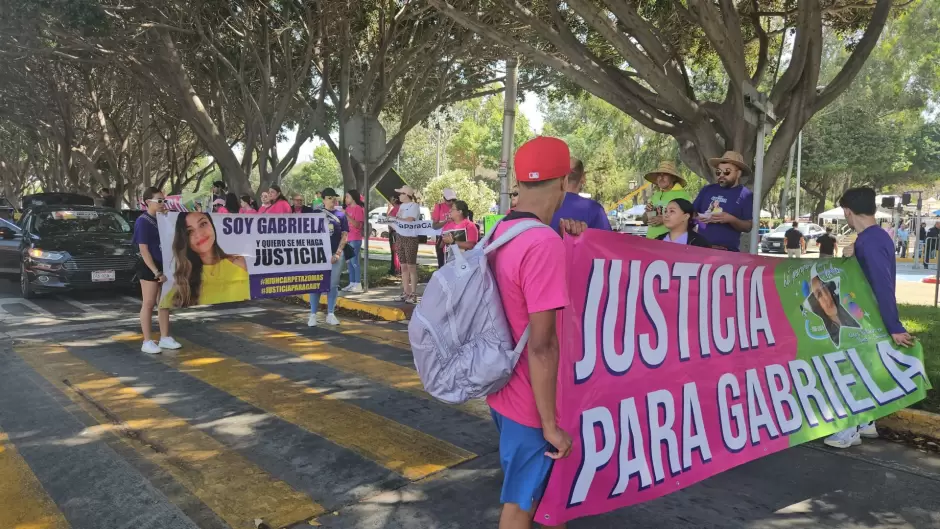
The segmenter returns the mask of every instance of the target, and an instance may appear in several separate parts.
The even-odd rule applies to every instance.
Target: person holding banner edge
[[[336,326],[340,323],[334,312],[339,289],[339,284],[344,258],[344,247],[346,246],[349,229],[347,220],[344,214],[335,210],[339,196],[333,188],[325,188],[322,192],[322,204],[314,213],[325,213],[329,227],[330,239],[332,252],[331,261],[332,266],[330,278],[330,288],[327,295],[327,315],[325,321],[328,325]],[[317,324],[317,312],[319,305],[319,293],[310,293],[310,315],[308,319],[308,326],[314,328]]]
[[[349,272],[349,285],[342,291],[347,292],[359,293],[363,291],[361,284],[361,270],[360,253],[364,238],[365,215],[364,204],[358,190],[353,189],[348,191],[344,196],[345,214],[349,227],[349,234],[347,243],[352,250],[347,259],[347,268]]]
[[[169,310],[165,308],[158,308],[158,320],[161,337],[159,343],[153,341],[151,331],[153,309],[157,304],[161,286],[167,279],[163,272],[163,264],[162,251],[156,215],[165,212],[165,196],[159,188],[151,187],[144,191],[143,198],[147,206],[147,211],[136,220],[132,242],[138,246],[141,258],[138,271],[142,296],[142,303],[139,316],[143,337],[142,352],[149,354],[159,354],[164,349],[174,350],[182,348],[180,344],[169,335]]]
[[[728,151],[720,158],[713,158],[708,160],[709,165],[715,170],[716,183],[706,186],[700,191],[693,204],[698,220],[702,223],[699,230],[712,244],[714,248],[736,252],[740,251],[741,234],[750,232],[753,227],[752,211],[753,195],[751,191],[741,184],[741,177],[751,171],[740,152]]]
[[[417,257],[419,242],[418,237],[407,237],[396,234],[397,253],[401,264],[403,292],[399,300],[413,304],[417,304]],[[414,201],[416,192],[410,186],[406,185],[401,188],[395,190],[399,195],[401,203],[397,216],[397,220],[404,221],[417,221],[420,216],[420,209],[418,204]]]
[[[888,233],[880,228],[875,218],[876,208],[876,193],[874,189],[866,187],[848,189],[839,200],[839,205],[843,208],[846,221],[858,234],[854,245],[844,248],[843,257],[849,257],[853,254],[858,260],[863,272],[871,287],[885,327],[895,344],[902,347],[910,347],[914,345],[914,339],[900,322],[895,293],[896,281],[896,266],[894,241]],[[837,448],[847,448],[860,444],[862,437],[877,438],[878,433],[873,421],[841,431],[825,439],[825,445]]]
[[[504,475],[500,499],[502,506],[499,529],[527,529],[532,527],[534,513],[544,493],[553,462],[569,455],[572,445],[571,436],[559,427],[556,416],[559,343],[556,327],[556,312],[569,304],[567,282],[551,279],[567,277],[566,249],[557,233],[547,229],[532,229],[513,239],[490,255],[490,266],[499,289],[501,301],[514,339],[518,341],[528,326],[529,339],[506,386],[486,398],[499,433],[500,460]],[[519,200],[513,211],[495,226],[493,236],[497,237],[518,222],[532,218],[548,225],[564,200],[571,160],[567,145],[560,138],[538,137],[521,146],[515,156],[514,165],[519,187]],[[562,219],[558,224],[563,233],[578,235],[588,227],[584,222]]]

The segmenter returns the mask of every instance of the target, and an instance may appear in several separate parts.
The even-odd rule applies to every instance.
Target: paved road
[[[134,299],[106,294],[43,299],[31,304],[16,301],[10,285],[0,284],[4,312],[0,327],[0,529],[194,529],[249,529],[254,518],[263,518],[274,527],[313,520],[322,527],[337,529],[382,528],[496,528],[500,479],[496,433],[482,403],[451,407],[427,399],[414,371],[404,326],[345,320],[339,329],[306,328],[304,308],[269,302],[185,311],[175,316],[173,333],[185,346],[180,352],[152,357],[138,353]],[[797,447],[735,469],[657,501],[571,524],[572,529],[645,527],[684,528],[940,528],[940,459],[892,443],[873,441],[848,452],[833,452],[817,444]]]

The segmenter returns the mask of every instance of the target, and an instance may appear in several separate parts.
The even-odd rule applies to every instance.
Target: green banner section
[[[817,389],[833,402],[828,412],[815,408],[821,425],[817,428],[803,428],[789,437],[791,446],[817,438],[822,434],[836,432],[853,425],[887,415],[922,399],[931,385],[928,378],[904,376],[912,370],[924,372],[922,344],[917,343],[911,348],[898,347],[886,330],[873,292],[857,260],[853,258],[813,260],[785,260],[776,269],[775,279],[782,306],[797,338],[796,359],[807,362],[820,377],[816,384]],[[840,377],[850,377],[854,382],[849,385],[849,395],[845,395],[837,382]],[[916,391],[911,391],[910,384],[916,384]],[[831,421],[825,420],[827,412],[832,417]],[[804,421],[810,420],[804,412]]]
[[[506,215],[487,214],[489,215],[484,216],[484,233],[490,233],[491,229],[495,226],[498,221],[502,219]]]

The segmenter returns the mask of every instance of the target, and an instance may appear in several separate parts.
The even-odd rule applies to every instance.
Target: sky
[[[523,102],[518,106],[519,112],[525,116],[536,133],[541,133],[544,123],[544,119],[542,114],[538,108],[539,99],[537,95],[531,92],[525,93]],[[298,156],[298,164],[312,159],[312,155],[315,148],[322,143],[319,139],[314,138],[301,146]],[[296,131],[292,131],[288,133],[285,141],[278,144],[278,151],[281,156],[286,154],[293,142],[296,135]]]

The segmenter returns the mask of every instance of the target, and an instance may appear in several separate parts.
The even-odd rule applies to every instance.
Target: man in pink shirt
[[[523,352],[507,385],[487,399],[500,434],[500,459],[504,474],[501,499],[500,529],[529,529],[534,513],[544,491],[553,462],[570,454],[571,437],[558,426],[556,416],[556,387],[558,374],[559,344],[556,332],[556,312],[569,304],[565,250],[561,237],[553,229],[530,229],[490,255],[490,264],[498,286],[503,307],[515,341],[519,340],[528,325],[530,333],[527,347]],[[524,219],[534,219],[548,225],[565,197],[567,175],[570,169],[570,155],[567,145],[557,138],[539,137],[524,144],[516,153],[514,164],[519,190],[518,204],[494,229],[494,238]],[[562,228],[569,233],[581,233],[584,224],[562,221]]]

